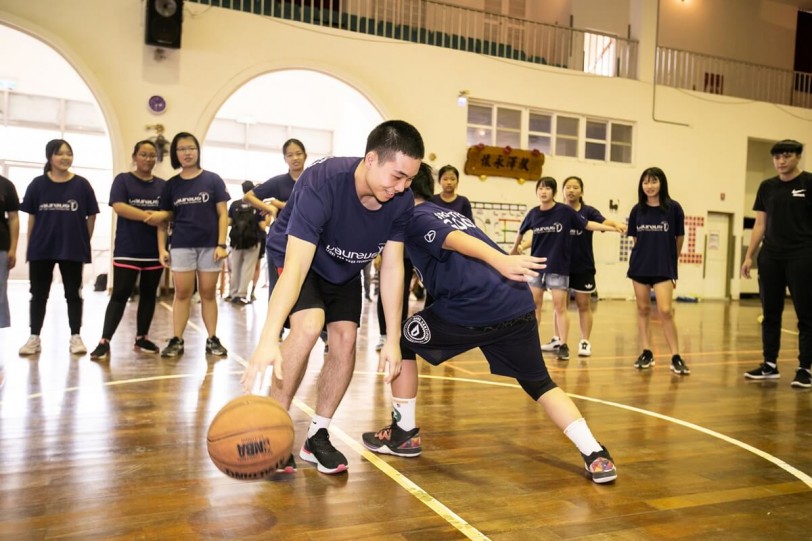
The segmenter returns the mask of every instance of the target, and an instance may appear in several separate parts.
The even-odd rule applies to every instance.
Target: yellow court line
[[[329,428],[330,433],[336,435],[340,440],[402,487],[414,497],[471,540],[485,541],[490,539],[475,528],[407,477],[391,466],[375,454],[364,447],[332,422]],[[315,411],[299,399],[294,398],[291,403],[312,418],[316,415]],[[247,362],[240,356],[232,353],[231,357],[245,368]]]

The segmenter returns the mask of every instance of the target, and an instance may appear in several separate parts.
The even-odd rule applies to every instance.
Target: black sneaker
[[[206,353],[219,356],[227,356],[228,352],[222,345],[216,335],[206,339]]]
[[[672,358],[672,364],[671,369],[675,374],[682,375],[689,375],[691,372],[679,355],[674,355]]]
[[[812,387],[812,379],[810,376],[810,370],[802,367],[798,367],[795,377],[791,383],[792,387],[804,388],[808,388]]]
[[[176,337],[172,337],[168,342],[166,347],[161,351],[161,357],[174,357],[179,355],[184,352],[184,340],[180,338]]]
[[[653,367],[655,364],[653,354],[649,349],[645,349],[635,362],[634,367],[638,369],[647,369]]]
[[[617,472],[611,456],[603,445],[601,451],[595,452],[587,456],[582,454],[586,470],[594,482],[599,484],[613,482],[617,477]]]
[[[311,463],[317,464],[318,471],[328,474],[333,474],[342,472],[348,470],[348,462],[345,456],[332,445],[329,438],[329,431],[325,428],[321,428],[311,437],[306,439],[299,455],[301,459]]]
[[[160,350],[160,348],[146,336],[136,337],[133,347],[135,351],[141,351],[149,353],[158,353]]]
[[[291,474],[296,472],[297,468],[295,460],[292,454],[284,461],[280,461],[276,469],[276,473],[280,473]]]
[[[570,352],[567,343],[562,343],[559,347],[557,353],[557,359],[561,361],[565,361],[570,359]]]
[[[104,360],[109,358],[110,354],[110,349],[109,342],[100,342],[96,347],[90,354],[90,358],[93,360]]]
[[[411,430],[407,431],[399,427],[393,417],[391,424],[376,432],[367,432],[362,435],[362,440],[365,447],[372,451],[383,454],[389,454],[404,457],[417,457],[422,453],[421,440],[418,426]]]
[[[743,375],[746,379],[759,380],[776,380],[780,378],[780,374],[776,365],[772,365],[765,362],[757,368],[747,372]]]

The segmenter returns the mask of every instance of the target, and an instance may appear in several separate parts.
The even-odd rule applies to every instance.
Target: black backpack
[[[233,222],[229,236],[231,247],[237,249],[248,249],[257,245],[260,241],[261,232],[256,221],[256,211],[252,206],[241,206],[236,207],[233,218]]]

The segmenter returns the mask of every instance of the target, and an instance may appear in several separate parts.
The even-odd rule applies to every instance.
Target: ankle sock
[[[320,429],[323,428],[328,429],[332,418],[327,418],[316,415],[313,419],[308,428],[307,437],[310,438]]]
[[[584,417],[572,422],[564,429],[564,433],[576,446],[583,455],[588,456],[603,449],[591,432]]]
[[[416,424],[416,398],[400,398],[392,396],[394,418],[398,426],[404,430],[411,430],[415,428]]]

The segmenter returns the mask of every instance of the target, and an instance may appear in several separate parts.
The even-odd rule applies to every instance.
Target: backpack
[[[256,221],[256,212],[253,207],[241,205],[235,209],[231,230],[229,235],[231,247],[237,249],[248,249],[257,245],[260,241],[260,235],[261,233]]]

